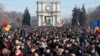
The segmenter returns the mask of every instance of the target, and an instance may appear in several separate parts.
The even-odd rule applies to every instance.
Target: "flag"
[[[80,25],[79,20],[77,18],[76,23],[79,27]]]
[[[96,34],[99,34],[100,32],[100,28],[98,27],[97,26],[94,30],[95,35]]]
[[[100,34],[100,21],[96,21],[98,22],[94,22],[93,26],[94,28],[94,33],[96,34]]]
[[[11,27],[11,25],[6,25],[8,26],[4,28],[5,31],[9,31]]]
[[[97,21],[97,25],[100,29],[100,21]]]
[[[97,28],[97,23],[96,20],[93,24],[93,25],[94,30],[96,26]]]
[[[8,25],[5,21],[2,25],[3,28],[7,27],[7,25]]]
[[[2,25],[2,26],[5,31],[9,31],[11,29],[11,25],[7,24],[9,23],[4,22]]]

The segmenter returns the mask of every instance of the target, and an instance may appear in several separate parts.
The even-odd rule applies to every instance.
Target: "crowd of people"
[[[85,28],[71,27],[65,26],[61,27],[45,26],[37,27],[39,26],[22,26],[24,27],[19,26],[15,26],[13,27],[8,31],[4,31],[4,30],[1,26],[0,31],[0,56],[100,56],[100,34],[94,34],[94,33],[93,29],[89,28]]]

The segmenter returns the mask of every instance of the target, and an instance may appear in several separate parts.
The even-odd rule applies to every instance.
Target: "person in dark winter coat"
[[[21,44],[21,49],[24,55],[24,56],[28,56],[27,52],[26,54],[27,50],[25,48],[24,44]]]
[[[43,55],[44,56],[53,56],[53,55],[50,48],[48,47],[47,47]]]
[[[99,56],[100,56],[100,43],[98,43],[96,47],[96,51],[98,52]]]
[[[99,56],[99,55],[95,49],[96,48],[91,48],[90,52],[91,56]]]
[[[66,49],[64,51],[64,56],[69,56],[69,51],[70,50]]]
[[[31,49],[31,54],[30,52],[29,56],[39,56],[37,49],[37,46],[34,44],[32,44]]]
[[[21,37],[25,37],[26,33],[24,28],[23,27],[20,31],[20,35]]]

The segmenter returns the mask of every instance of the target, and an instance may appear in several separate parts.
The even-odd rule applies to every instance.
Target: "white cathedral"
[[[42,1],[37,1],[37,12],[36,10],[38,22],[38,26],[52,26],[50,25],[54,26],[58,26],[59,25],[61,16],[59,15],[61,14],[60,9],[60,2],[58,1],[49,1],[43,0],[45,1],[41,0]]]

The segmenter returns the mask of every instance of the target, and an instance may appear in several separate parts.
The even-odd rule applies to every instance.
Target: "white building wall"
[[[41,3],[38,3],[38,11],[41,11]]]
[[[38,23],[40,27],[41,25],[41,16],[38,16],[38,20],[39,18]]]
[[[55,17],[53,15],[53,26],[55,26]]]
[[[55,3],[53,3],[53,7],[52,10],[55,11],[56,11],[56,7]]]
[[[52,18],[52,22],[51,22],[53,26],[57,26],[56,23],[56,22],[60,22],[60,3],[58,2],[51,2],[53,3],[49,2],[51,3],[44,2],[41,2],[37,3],[37,15],[40,15],[36,18],[38,18],[38,25],[41,26],[42,26],[42,25],[45,21],[45,16],[51,16]],[[46,5],[51,5],[52,7],[52,11],[51,9],[52,13],[50,11],[50,13],[45,10]],[[59,11],[59,12],[58,13],[58,11]]]
[[[57,6],[57,11],[60,11],[60,3],[58,1]]]

